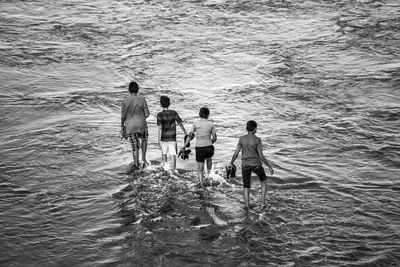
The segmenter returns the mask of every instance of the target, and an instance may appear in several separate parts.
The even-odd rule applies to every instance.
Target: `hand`
[[[127,140],[128,138],[128,136],[127,136],[125,127],[124,126],[121,130],[121,141],[123,139]]]
[[[270,166],[268,167],[271,175],[275,174],[274,173],[274,171],[272,167]]]

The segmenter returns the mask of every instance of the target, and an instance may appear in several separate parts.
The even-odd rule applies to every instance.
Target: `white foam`
[[[207,211],[212,219],[214,223],[220,226],[224,226],[228,225],[228,222],[220,218],[215,214],[215,210],[212,208],[206,208]]]
[[[230,187],[232,187],[232,184],[228,183],[223,177],[220,173],[223,168],[224,167],[220,164],[215,164],[210,171],[209,175],[208,173],[208,178],[215,182],[217,182],[220,184],[217,186],[222,186],[226,185]]]

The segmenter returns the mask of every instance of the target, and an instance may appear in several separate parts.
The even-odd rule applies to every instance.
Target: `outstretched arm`
[[[182,122],[181,124],[179,124],[180,127],[183,132],[184,132],[185,136],[187,135],[187,132]]]
[[[193,139],[194,139],[195,135],[194,133],[190,132],[189,131],[188,137],[185,142],[182,148],[180,149],[185,149],[188,143]]]
[[[125,104],[126,103],[122,102],[121,109],[121,139],[127,139],[127,137],[125,125],[126,114],[125,113]]]
[[[184,128],[181,130],[184,130],[186,136],[187,135],[188,135],[188,139],[187,137],[186,139],[183,146],[182,146],[181,150],[186,148],[186,147],[192,139],[194,139],[195,136],[194,131],[195,133],[195,129],[194,125],[192,125],[189,130],[189,132],[186,132]],[[183,123],[182,126],[180,127],[183,127]]]
[[[217,135],[215,131],[213,134],[212,132],[212,138],[211,139],[213,145],[217,140]]]
[[[211,141],[213,145],[217,140],[217,136],[216,131],[214,124],[212,124],[211,133]]]
[[[242,148],[241,146],[240,139],[237,145],[236,149],[233,155],[231,160],[230,165],[233,165],[239,154]]]
[[[145,118],[149,117],[150,113],[148,107],[147,102],[148,101],[144,100],[144,114]]]
[[[263,163],[267,166],[268,166],[269,170],[272,176],[274,173],[274,171],[271,165],[265,157],[264,158],[262,147],[262,143],[260,142],[257,146],[257,150],[260,158]]]
[[[162,130],[162,126],[158,126],[158,144],[161,148],[161,140]]]

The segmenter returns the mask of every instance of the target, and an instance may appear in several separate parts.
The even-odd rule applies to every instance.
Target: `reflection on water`
[[[394,266],[400,265],[399,222],[399,132],[400,127],[399,62],[399,3],[393,0],[375,1],[323,1],[313,0],[291,1],[124,1],[68,2],[2,1],[0,27],[2,37],[0,48],[0,113],[1,161],[0,165],[1,265],[44,266],[58,265],[167,266]],[[188,161],[178,160],[179,176],[172,177],[160,169],[155,115],[160,109],[158,100],[161,94],[171,96],[173,108],[180,114],[187,126],[197,118],[199,107],[208,106],[218,132],[213,173],[205,190],[197,188],[194,155]],[[241,180],[224,180],[224,170],[248,119],[257,120],[267,158],[274,164],[275,174],[268,181],[268,208],[259,210],[259,183],[254,179],[251,201],[256,206],[250,214],[243,211]],[[129,144],[119,140],[120,101],[127,93],[127,85],[131,79],[138,81],[152,113],[149,120],[151,166],[132,175],[124,174],[132,156]],[[184,137],[178,128],[178,142]]]

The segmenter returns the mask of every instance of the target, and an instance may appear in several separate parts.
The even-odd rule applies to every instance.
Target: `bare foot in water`
[[[141,165],[141,169],[143,169],[147,167],[148,165],[149,167],[149,163],[147,161],[143,161]]]
[[[133,164],[131,165],[129,165],[129,169],[127,170],[127,174],[131,174],[140,169],[139,168],[139,167]]]

